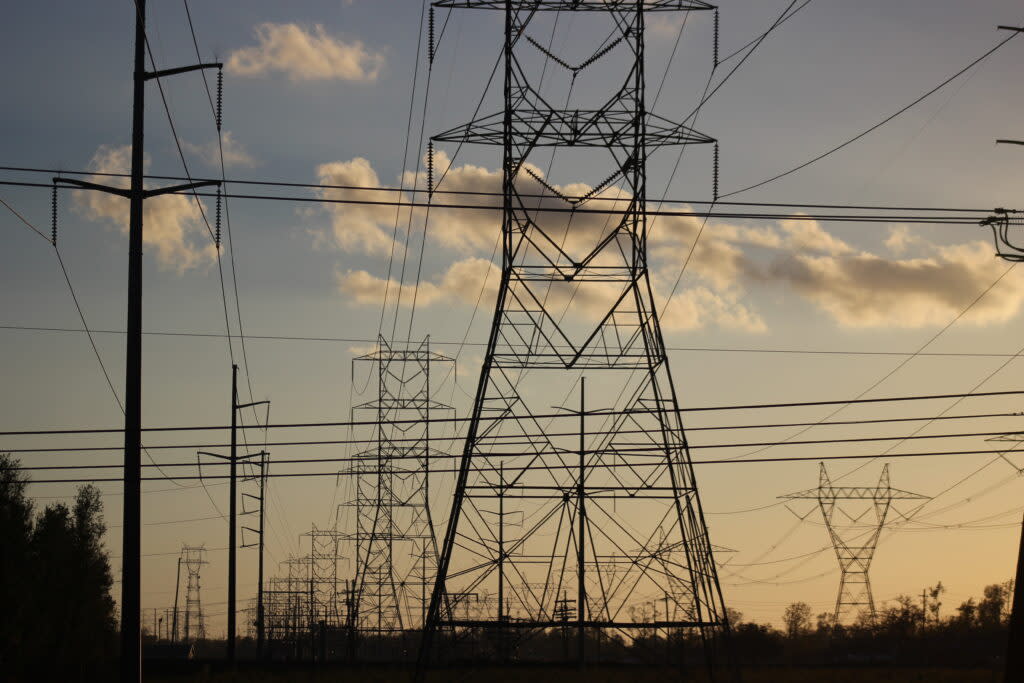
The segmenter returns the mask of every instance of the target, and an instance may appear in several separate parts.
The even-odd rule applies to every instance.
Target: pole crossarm
[[[133,194],[132,189],[101,184],[65,177],[53,177],[54,184],[65,184],[84,189],[99,191],[130,199]],[[203,180],[195,182],[176,185],[142,191],[142,198],[146,199],[161,195],[178,193],[210,186],[219,186],[223,183],[218,180]]]
[[[148,72],[144,74],[143,79],[146,80],[158,79],[163,77],[185,73],[199,70],[214,69],[223,69],[223,63],[217,62],[211,63],[203,63]]]
[[[515,3],[524,5],[535,11],[579,11],[583,12],[636,11],[638,7],[644,12],[691,11],[712,10],[716,7],[699,0],[644,0],[640,3],[636,0],[534,0],[530,2]],[[506,0],[439,0],[432,5],[441,8],[458,8],[506,10]]]

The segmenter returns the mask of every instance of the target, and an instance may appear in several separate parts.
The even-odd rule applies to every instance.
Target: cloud
[[[186,141],[182,142],[184,150],[189,154],[198,157],[208,166],[218,168],[220,167],[222,153],[225,167],[243,167],[248,168],[256,166],[257,162],[237,140],[230,131],[223,131],[219,145],[217,139],[205,144],[194,144]]]
[[[991,248],[979,242],[940,247],[895,225],[885,245],[897,256],[914,244],[915,258],[889,258],[855,248],[817,222],[801,215],[757,225],[709,221],[690,216],[662,216],[652,219],[648,242],[649,265],[657,298],[671,292],[685,262],[686,280],[667,305],[658,298],[664,328],[683,331],[714,327],[757,333],[769,329],[749,297],[749,292],[774,290],[799,296],[841,326],[861,328],[893,327],[914,328],[943,325],[967,307],[993,280]],[[445,201],[474,203],[490,210],[472,211],[432,206],[428,238],[456,258],[447,271],[420,286],[418,303],[426,305],[448,302],[475,304],[486,270],[478,265],[489,260],[500,233],[500,197],[486,194],[501,192],[501,172],[469,164],[448,168],[448,157],[439,152],[434,159],[447,191],[485,194],[445,195]],[[422,209],[403,214],[396,233],[394,207],[332,205],[331,243],[341,250],[374,254],[390,253],[393,233],[401,249],[407,222],[417,231],[425,217]],[[578,212],[540,214],[550,242],[543,247],[548,256],[562,249],[559,261],[568,271],[619,223],[615,214]],[[589,322],[604,316],[622,290],[622,284],[606,283],[581,286],[574,282],[556,282],[544,288],[547,308]],[[1010,275],[975,306],[963,321],[983,326],[1006,321],[1017,313],[1024,298],[1024,272]],[[548,180],[538,168],[531,167],[516,182],[527,206],[564,209],[568,204],[551,192],[570,196],[591,193],[593,188],[583,183],[558,184]],[[321,181],[380,187],[379,178],[366,158],[320,166]],[[357,302],[380,304],[385,286],[393,295],[399,288],[362,270],[341,275],[338,285]],[[593,191],[593,199],[582,207],[621,212],[631,198],[616,186]],[[330,196],[371,199],[396,198],[386,193],[351,190],[324,190]],[[594,265],[623,265],[615,244],[595,257]],[[404,186],[426,186],[425,173],[405,172]],[[410,292],[402,291],[403,304],[411,301]],[[686,211],[691,207],[680,205],[666,208]],[[488,281],[492,287],[498,280],[495,274]]]
[[[387,254],[392,250],[395,225],[402,225],[395,207],[370,204],[327,204],[332,223],[331,242],[335,247],[345,251],[355,251],[379,255]],[[368,160],[358,157],[348,161],[323,164],[317,167],[316,174],[321,185],[345,186],[377,188],[381,187],[378,176]],[[339,187],[317,191],[323,199],[373,202],[392,201],[397,198],[392,193],[369,190],[352,190]]]
[[[400,300],[403,307],[410,307],[415,299],[417,305],[430,306],[436,303],[453,301],[474,305],[479,299],[484,307],[491,306],[496,296],[500,279],[500,269],[489,260],[478,258],[471,258],[455,262],[435,281],[422,281],[418,288],[410,284],[399,285],[394,279],[388,280],[375,276],[364,270],[349,271],[336,273],[336,281],[340,291],[361,305],[382,305],[387,297],[391,305]]]
[[[964,310],[991,285],[995,275],[991,245],[979,242],[933,248],[933,255],[923,258],[887,259],[865,252],[829,256],[795,253],[779,256],[764,273],[765,280],[786,285],[830,315],[839,324],[846,327],[894,327],[913,328],[942,325]],[[1024,299],[1024,273],[1013,272],[972,307],[964,322],[980,325],[1005,322],[1017,314]]]
[[[161,195],[144,201],[143,224],[143,246],[155,248],[158,266],[176,271],[180,274],[191,269],[203,267],[215,262],[217,253],[195,199],[184,195]],[[89,219],[104,222],[117,228],[125,235],[129,231],[129,199],[101,192],[81,190],[73,192],[75,207]],[[89,164],[90,171],[127,173],[130,169],[130,146],[116,147],[103,145],[98,149]],[[127,178],[100,176],[89,176],[88,181],[127,188],[130,184]]]
[[[226,66],[229,73],[241,76],[261,76],[271,72],[283,72],[293,81],[340,80],[355,82],[371,82],[377,79],[385,63],[384,54],[370,50],[360,41],[346,42],[328,34],[322,25],[317,24],[308,29],[293,23],[261,23],[254,28],[259,45],[238,49],[231,53]]]

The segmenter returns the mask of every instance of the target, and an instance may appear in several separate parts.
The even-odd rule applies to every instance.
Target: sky
[[[149,202],[146,219],[143,415],[145,426],[225,425],[230,416],[231,362],[241,363],[244,399],[271,401],[271,422],[345,421],[356,403],[372,399],[366,371],[350,361],[373,348],[378,331],[431,342],[459,362],[437,391],[464,416],[473,397],[494,296],[492,249],[500,227],[493,214],[435,210],[424,238],[422,212],[398,215],[389,207],[234,199],[228,202],[220,264],[203,220],[214,214],[213,201],[174,196]],[[652,226],[651,265],[676,387],[684,408],[1019,389],[1024,274],[998,258],[983,228],[922,223],[807,221],[784,217],[777,220],[712,218],[703,232],[691,217],[659,217]],[[227,177],[308,183],[424,186],[426,139],[500,107],[499,92],[485,87],[500,50],[500,16],[484,12],[438,13],[445,24],[428,77],[420,3],[411,0],[195,3],[190,7],[200,56],[225,62],[223,140]],[[706,86],[736,70],[701,108],[693,128],[720,141],[720,194],[738,191],[801,164],[870,128],[958,72],[1007,37],[996,25],[1024,23],[1018,2],[811,0],[742,60],[742,53],[713,70],[711,14],[652,19],[648,28],[648,95],[653,112],[680,121],[696,107]],[[0,206],[1,431],[117,427],[121,424],[126,284],[126,205],[111,196],[62,190],[58,204],[58,250],[97,346],[94,354],[54,250],[9,210]],[[816,486],[819,456],[996,448],[985,437],[934,437],[956,433],[997,433],[1020,429],[1018,416],[883,425],[690,432],[694,460],[748,455],[809,458],[801,463],[697,466],[697,477],[728,604],[749,618],[779,624],[785,605],[803,599],[818,613],[832,609],[839,572],[814,504],[780,502],[778,496]],[[730,199],[755,202],[991,208],[1019,206],[1024,152],[993,140],[1023,136],[1019,76],[1024,40],[1019,37],[907,112],[824,160]],[[0,28],[2,166],[99,172],[128,170],[134,4],[39,2],[14,6]],[[1024,457],[985,454],[891,460],[892,486],[935,498],[907,520],[916,505],[896,503],[871,570],[877,603],[943,582],[945,611],[1012,575],[1019,530]],[[202,595],[212,633],[224,629],[227,498],[222,480],[145,483],[143,500],[143,606],[162,610],[172,603],[176,562],[181,544],[207,546]],[[162,81],[173,129],[155,84],[147,89],[146,152],[149,173],[183,176],[177,141],[192,177],[218,177],[217,133],[202,77],[191,73]],[[267,568],[308,551],[310,526],[329,527],[353,492],[345,477],[274,479],[268,505]],[[1020,412],[1019,398],[1000,397],[691,414],[689,427]],[[664,208],[683,209],[712,195],[710,146],[685,151],[656,153],[649,164],[649,197],[678,199]],[[436,158],[450,190],[500,190],[500,150],[442,144]],[[160,2],[149,8],[150,46],[159,69],[191,63],[197,58],[182,2]],[[762,35],[790,3],[723,0],[720,6],[722,58]],[[46,235],[51,227],[48,189],[0,186],[0,199]],[[554,186],[584,192],[603,178],[583,157],[539,169]],[[563,19],[553,44],[576,64],[592,54],[595,36],[584,20]],[[906,435],[921,426],[928,439],[721,449],[710,446],[792,438],[807,440]],[[117,464],[112,453],[21,453],[24,465]],[[828,463],[829,473],[847,485],[874,485],[885,461]],[[102,482],[112,561],[119,564],[121,502],[117,482]],[[4,437],[0,450],[81,446],[85,437]],[[378,193],[255,187],[254,194],[361,199]],[[272,447],[273,459],[345,456],[343,447]],[[73,496],[73,484],[33,484],[38,507]],[[241,601],[255,595],[255,550],[240,554]],[[580,75],[576,96],[585,100],[609,77],[600,62]],[[150,451],[156,462],[195,463],[195,447]],[[48,183],[52,174],[0,171],[0,180]],[[294,437],[286,430],[251,431],[251,445]],[[406,304],[382,312],[381,292],[399,290]],[[346,438],[341,429],[303,430],[309,440]],[[553,74],[545,94],[562,100],[566,84]],[[404,279],[391,252],[405,253],[406,226],[411,226]],[[673,297],[667,300],[694,239],[698,244]],[[228,435],[219,430],[189,437],[223,445]],[[238,331],[239,314],[247,340],[229,345],[224,330]],[[434,494],[444,509],[453,484],[443,480]],[[418,269],[421,274],[412,326],[409,304]],[[60,471],[34,470],[33,479],[68,476]],[[146,445],[183,443],[154,433]],[[87,445],[117,445],[116,437],[100,435]]]

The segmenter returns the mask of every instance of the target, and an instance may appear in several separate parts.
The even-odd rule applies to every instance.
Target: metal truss
[[[201,546],[182,546],[181,553],[181,561],[187,570],[187,586],[184,619],[184,642],[191,642],[206,639],[205,622],[201,601],[201,567],[208,564],[205,558],[205,548]]]
[[[328,628],[339,628],[345,624],[345,596],[338,573],[341,543],[347,535],[335,529],[320,529],[314,524],[310,532],[303,534],[310,539],[311,624],[321,624]]]
[[[432,398],[431,368],[439,363],[452,365],[454,360],[431,350],[429,337],[420,343],[395,345],[380,337],[376,351],[353,359],[353,375],[357,364],[370,363],[377,380],[377,398],[354,407],[354,412],[371,412],[376,423],[375,447],[356,455],[351,471],[355,479],[355,498],[347,505],[355,509],[355,531],[348,536],[355,549],[353,592],[347,626],[359,634],[391,634],[422,626],[427,604],[427,585],[433,582],[437,561],[437,543],[429,506],[432,457],[439,453],[431,448],[430,420],[440,413],[451,413],[452,408]]]
[[[314,586],[312,579],[312,557],[290,557],[280,563],[281,573],[270,579],[268,588],[264,591],[265,633],[272,657],[275,651],[290,657],[301,657],[303,644],[312,638],[314,624],[313,620]]]
[[[468,428],[420,652],[419,677],[430,663],[443,659],[552,660],[564,655],[547,641],[570,628],[575,641],[572,656],[581,663],[600,658],[682,660],[682,647],[651,646],[654,639],[701,648],[713,676],[726,649],[726,613],[651,287],[647,258],[647,156],[657,146],[711,143],[714,139],[646,111],[644,45],[646,11],[713,9],[703,2],[642,0],[513,1],[445,0],[434,6],[504,10],[504,110],[442,133],[433,140],[501,145],[503,152],[502,274],[493,321]],[[545,10],[592,13],[586,19],[611,36],[577,67],[532,37],[531,26]],[[536,50],[562,68],[566,80],[600,60],[604,105],[588,108],[565,106],[552,105],[540,94],[539,73],[524,53]],[[586,154],[587,170],[602,178],[585,197],[570,198],[540,173],[542,149],[555,147],[572,156]],[[601,191],[617,199],[614,213],[602,227],[572,213],[543,212],[544,205],[576,207]],[[538,418],[565,401],[574,404],[560,418]]]
[[[872,623],[876,617],[876,609],[870,585],[869,570],[885,521],[893,500],[925,500],[927,496],[892,488],[888,464],[884,465],[878,484],[872,487],[833,486],[828,476],[824,463],[820,463],[819,487],[779,497],[788,500],[817,500],[840,566],[841,577],[832,624],[841,624],[850,617],[857,618],[863,611]],[[871,504],[858,506],[850,501],[866,501]],[[847,501],[847,505],[837,505],[837,501]]]

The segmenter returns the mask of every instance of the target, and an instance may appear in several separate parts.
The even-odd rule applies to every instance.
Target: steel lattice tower
[[[187,586],[184,619],[184,637],[186,642],[206,639],[205,622],[201,603],[200,586],[202,566],[208,564],[205,558],[205,548],[201,546],[183,546],[181,550],[182,562],[187,570]]]
[[[390,634],[421,626],[426,609],[426,588],[436,573],[437,543],[429,506],[431,459],[438,454],[431,446],[431,418],[451,414],[452,408],[432,398],[431,366],[455,361],[430,349],[429,337],[418,343],[395,345],[379,337],[377,350],[354,359],[354,363],[370,363],[377,378],[377,396],[371,401],[354,406],[355,413],[371,413],[376,423],[375,447],[356,455],[352,471],[356,481],[355,499],[349,505],[355,508],[355,595],[348,616],[350,627],[361,633]]]
[[[652,148],[715,142],[708,137],[647,111],[645,99],[645,17],[648,13],[714,9],[698,0],[443,0],[434,7],[494,9],[504,12],[504,109],[433,137],[434,141],[496,145],[503,148],[502,270],[495,311],[463,451],[420,654],[420,672],[443,652],[455,659],[473,655],[498,659],[532,657],[526,641],[572,626],[575,656],[583,663],[588,641],[610,642],[608,636],[621,634],[638,649],[637,634],[697,632],[710,666],[723,651],[716,644],[728,631],[725,609],[652,291],[647,258],[647,157]],[[576,67],[532,36],[531,24],[550,20],[554,12],[579,13],[611,35]],[[578,72],[598,62],[609,75],[597,85],[605,92],[598,107],[576,108],[570,86],[567,106],[551,105],[540,92],[540,58],[575,83]],[[589,192],[563,192],[541,175],[542,155],[556,150],[582,158],[597,181]],[[601,192],[619,198],[603,227],[582,221],[583,203]],[[560,292],[567,311],[576,301],[598,315],[567,321],[551,302]],[[454,596],[477,595],[477,616],[470,618],[454,607]],[[663,603],[668,593],[675,604],[658,618],[649,606]],[[551,404],[570,401],[573,410],[555,415]],[[666,647],[647,653],[664,661]]]
[[[313,524],[311,531],[306,534],[310,539],[310,566],[312,590],[312,611],[311,620],[315,625],[323,622],[326,627],[342,627],[342,598],[339,593],[340,581],[338,575],[338,565],[340,557],[340,544],[345,535],[335,529],[322,529]]]
[[[780,497],[789,500],[804,499],[817,500],[840,566],[841,577],[832,624],[842,624],[845,617],[865,611],[872,623],[877,615],[870,584],[869,569],[889,510],[894,500],[924,500],[925,496],[891,487],[888,463],[884,466],[878,484],[872,487],[838,487],[831,484],[824,463],[820,463],[819,487]],[[866,501],[868,505],[858,510],[850,511],[850,501]],[[847,506],[837,506],[837,501],[847,501]],[[837,519],[837,512],[843,517]]]

